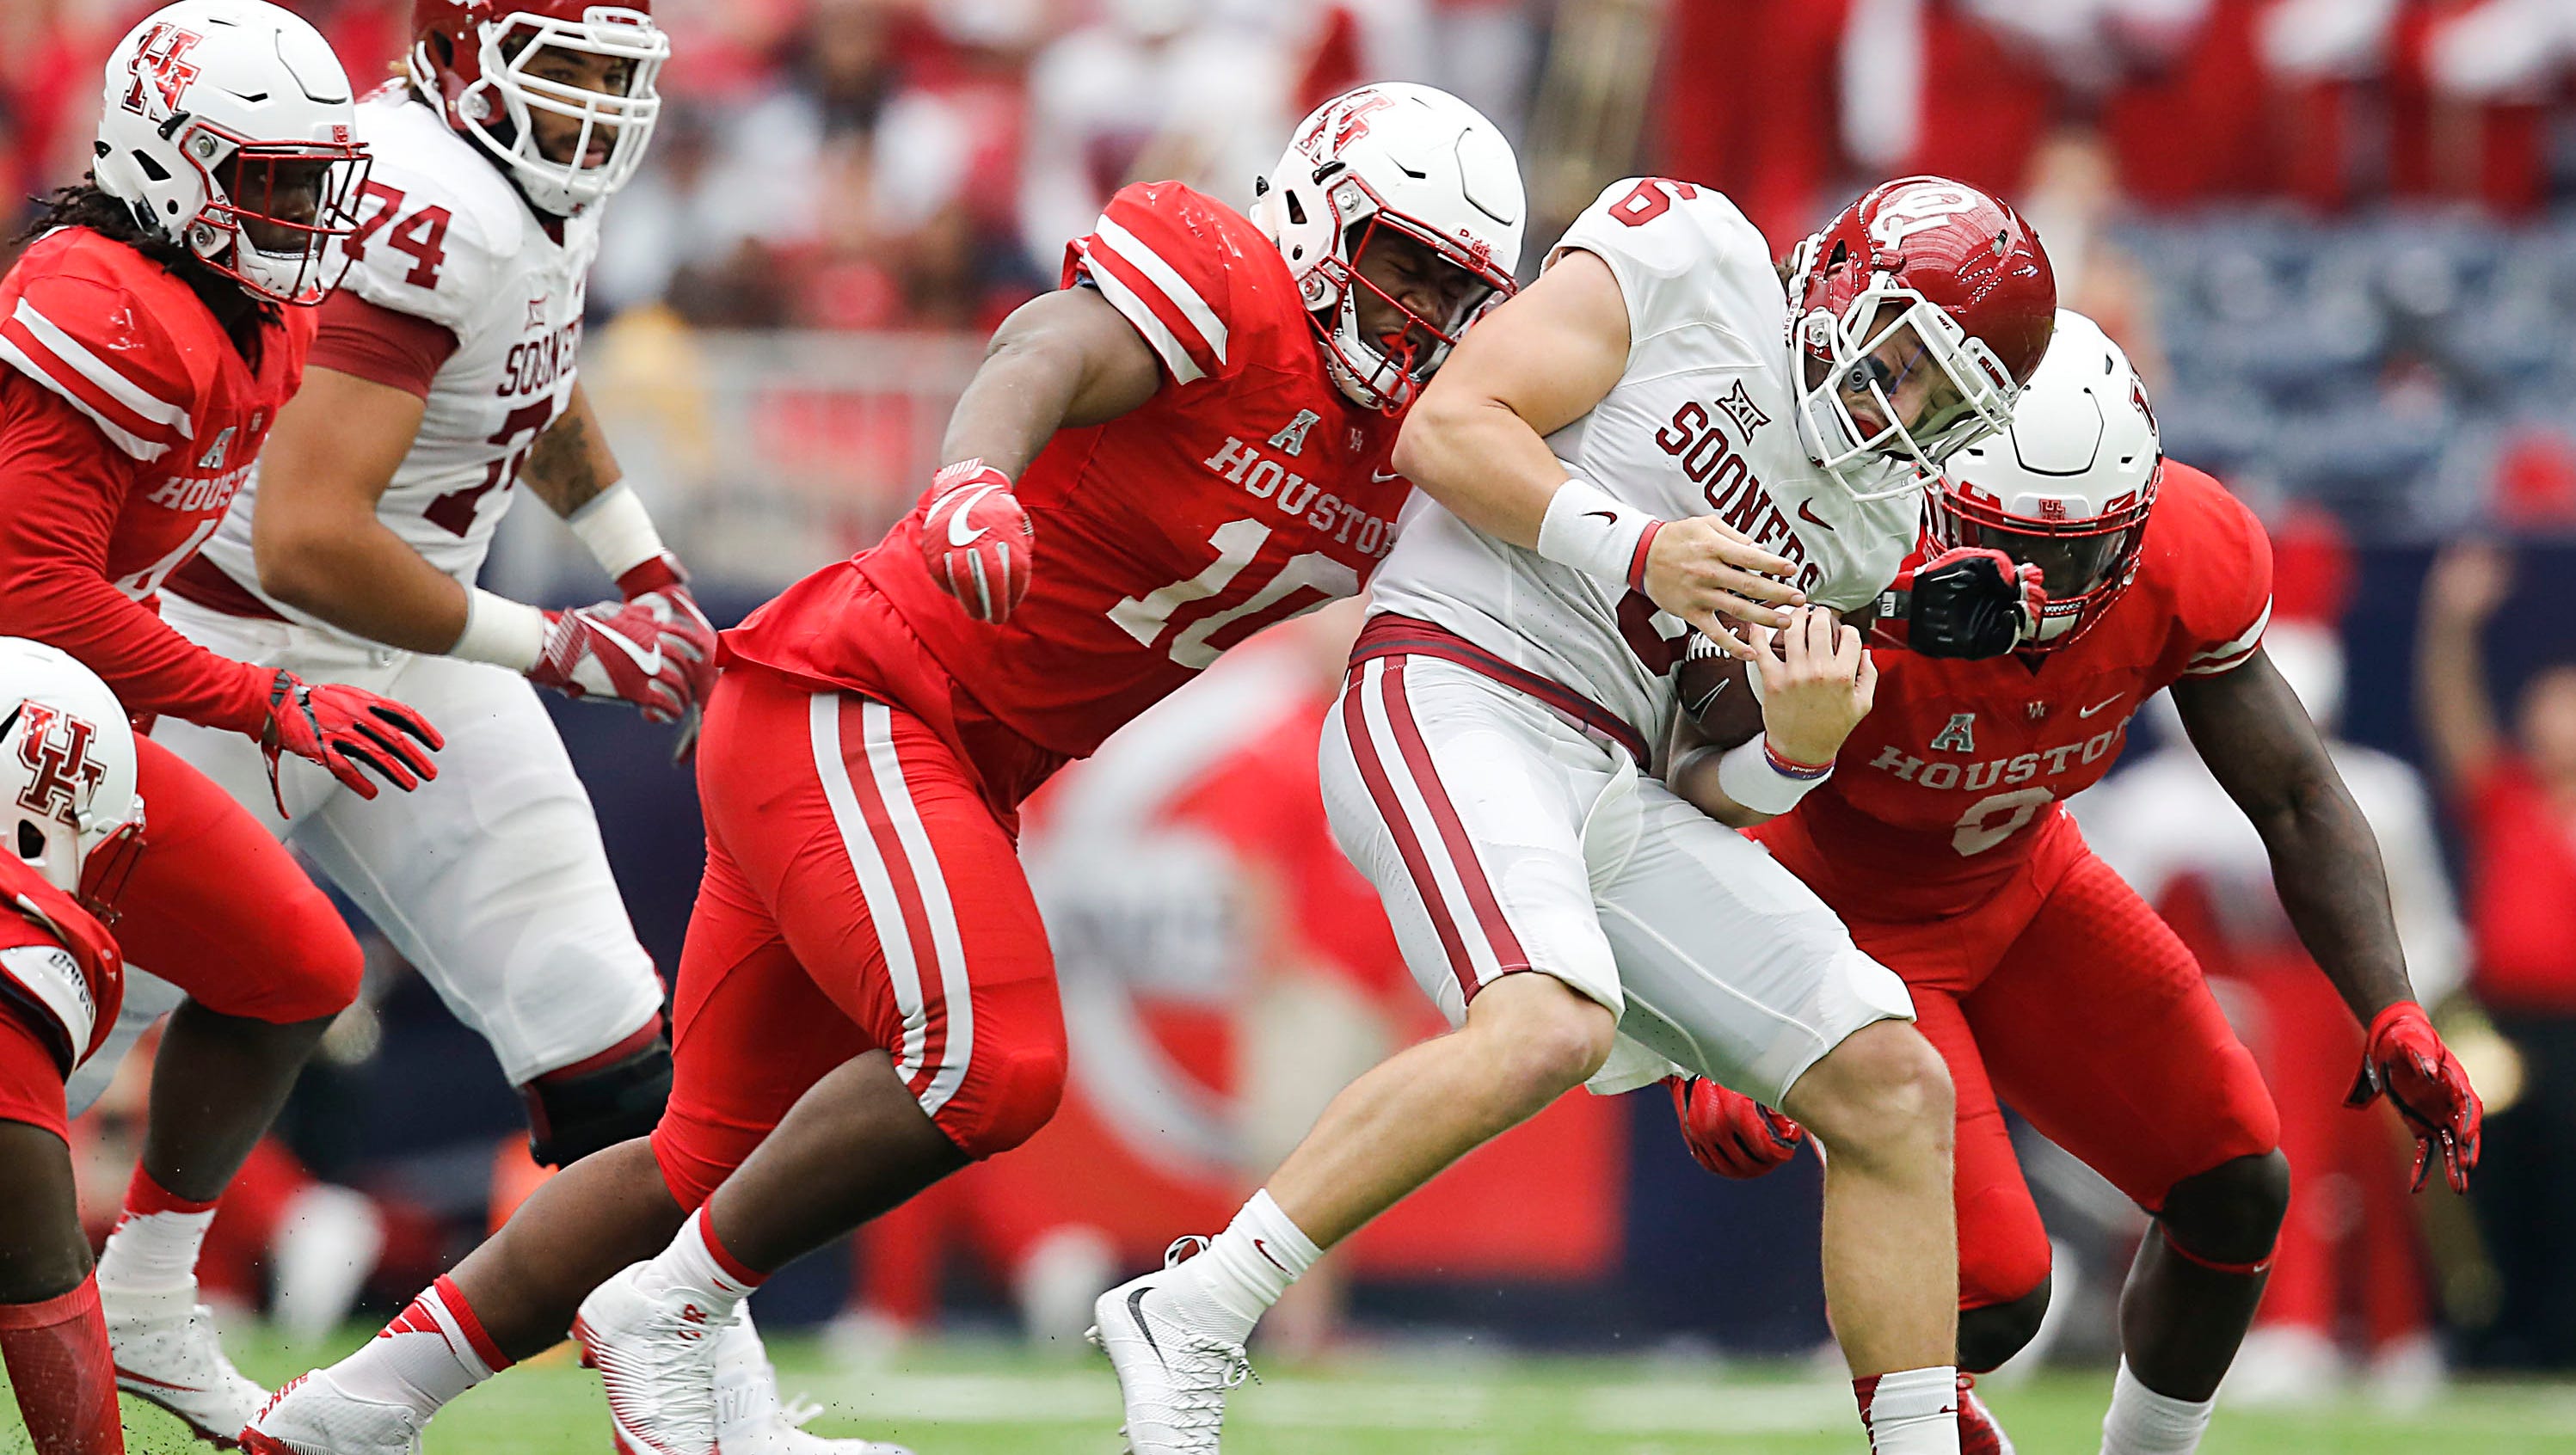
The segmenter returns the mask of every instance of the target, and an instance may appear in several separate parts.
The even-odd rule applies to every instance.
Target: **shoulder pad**
[[[360,133],[371,149],[372,163],[360,205],[358,229],[345,246],[353,262],[341,285],[366,301],[458,330],[488,303],[500,260],[514,255],[535,223],[524,201],[470,143],[446,128],[428,108],[406,97],[380,96],[359,106]]]
[[[1762,323],[1775,323],[1786,301],[1764,237],[1728,198],[1712,189],[1665,178],[1630,178],[1612,184],[1572,224],[1549,255],[1572,248],[1594,253],[1612,269],[1628,306],[1633,344],[1683,324],[1711,323],[1744,337],[1755,320],[1732,316],[1746,310],[1728,305],[1731,299],[1754,300],[1766,310]],[[1747,349],[1761,349],[1763,339],[1746,337]]]
[[[2214,478],[2189,466],[2170,461],[2150,522],[2149,548],[2173,580],[2173,611],[2180,645],[2186,648],[2185,675],[2216,675],[2243,664],[2259,647],[2272,610],[2273,561],[2268,534],[2255,514]]]
[[[0,322],[0,358],[88,416],[117,448],[138,461],[153,461],[193,436],[192,419],[214,366],[213,347],[227,347],[203,305],[188,289],[124,245],[80,231],[56,248],[31,250],[0,291],[9,308]],[[114,254],[124,254],[135,266],[123,267]]]
[[[1137,328],[1178,384],[1227,375],[1241,362],[1235,328],[1232,262],[1249,239],[1266,250],[1273,246],[1231,209],[1176,182],[1130,184],[1112,197],[1092,232],[1068,245],[1063,285],[1085,278]]]

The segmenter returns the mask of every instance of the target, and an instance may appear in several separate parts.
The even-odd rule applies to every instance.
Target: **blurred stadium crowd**
[[[2173,910],[2275,1077],[2301,1198],[2242,1391],[2296,1397],[2330,1388],[2341,1345],[2374,1361],[2383,1395],[2427,1387],[2449,1361],[2576,1367],[2576,1183],[2576,1049],[2576,675],[2566,625],[2576,614],[2576,135],[2576,0],[655,0],[674,45],[664,118],[642,177],[614,203],[593,290],[588,377],[627,466],[717,605],[742,609],[818,563],[869,543],[929,479],[939,430],[993,323],[1057,279],[1063,248],[1123,180],[1176,175],[1239,204],[1311,103],[1365,78],[1419,78],[1476,103],[1522,147],[1540,246],[1611,178],[1648,170],[1720,186],[1783,248],[1869,179],[1919,170],[1957,175],[2016,200],[2050,245],[2066,302],[2104,322],[2150,378],[2169,453],[2220,474],[2274,524],[2282,555],[2275,651],[2320,720],[2340,719],[2389,851],[2419,984],[2464,986],[2445,1014],[2495,1113],[2474,1213],[2441,1191],[2406,1200],[2392,1126],[2334,1111],[2358,1036],[2286,934],[2258,854],[2198,827],[2235,820],[2177,746],[2078,805],[2101,847]],[[1057,1129],[870,1231],[839,1328],[868,1348],[965,1306],[1059,1334],[1160,1229],[1208,1221],[1343,1080],[1428,1023],[1366,894],[1323,839],[1249,832],[1245,805],[1313,798],[1312,733],[1352,625],[1329,615],[1185,693],[1051,793],[1035,816],[1028,856],[1057,928],[1080,1088]],[[1603,1337],[1683,1328],[1714,1342],[1785,1350],[1823,1338],[1811,1262],[1813,1194],[1717,1186],[1678,1155],[1663,1108],[1567,1105],[1449,1178],[1442,1197],[1510,1199],[1523,1174],[1549,1179],[1519,1234],[1466,1259],[1436,1236],[1443,1202],[1419,1198],[1353,1247],[1358,1313]],[[318,1328],[361,1296],[360,1260],[401,1293],[532,1174],[502,1155],[516,1104],[426,991],[387,968],[311,1077],[259,1196],[235,1200],[238,1292]],[[0,2],[0,197],[20,199],[81,172],[99,60],[141,0]],[[695,809],[630,715],[562,711],[647,944],[671,964],[693,884]],[[2135,1209],[2032,1149],[2062,1251],[2055,1349],[2099,1353]],[[383,73],[404,42],[408,0],[286,0],[330,35],[354,75]],[[517,511],[493,566],[516,595],[573,597],[588,563],[532,511]],[[2435,547],[2468,534],[2517,539],[2533,560],[2518,592],[2505,557]],[[837,1270],[776,1296],[809,1317],[842,1304]],[[2503,739],[2466,737],[2454,710],[2491,694]],[[393,1097],[448,1061],[453,1098]],[[1298,1325],[1327,1340],[1339,1289]]]

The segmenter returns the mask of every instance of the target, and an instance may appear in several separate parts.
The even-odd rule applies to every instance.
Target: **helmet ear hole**
[[[140,169],[152,180],[157,183],[170,181],[172,174],[155,159],[147,153],[140,151],[130,153]]]
[[[1291,223],[1298,226],[1304,226],[1308,221],[1300,198],[1293,190],[1285,196],[1286,206]]]
[[[18,855],[22,860],[34,860],[42,857],[46,846],[44,834],[32,821],[23,818],[18,821],[16,834]]]

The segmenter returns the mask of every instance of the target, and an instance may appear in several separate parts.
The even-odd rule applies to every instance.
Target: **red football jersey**
[[[807,680],[875,693],[896,691],[855,602],[872,592],[891,605],[929,654],[982,711],[1050,753],[1083,757],[1116,729],[1259,629],[1358,591],[1388,547],[1409,486],[1386,469],[1398,421],[1352,403],[1333,384],[1300,296],[1276,247],[1240,214],[1175,182],[1131,185],[1114,196],[1092,233],[1069,245],[1063,285],[1092,285],[1139,330],[1169,376],[1148,404],[1098,427],[1059,430],[1014,486],[1035,532],[1031,590],[1005,624],[977,623],[931,579],[918,544],[928,497],[872,550],[803,579],[724,637],[727,653]]]
[[[2043,828],[2063,812],[2061,800],[2101,780],[2123,747],[2129,723],[2143,701],[2181,676],[2225,672],[2253,656],[2269,618],[2272,565],[2268,539],[2254,515],[2206,473],[2168,460],[2133,584],[2080,638],[2056,652],[1972,662],[1879,651],[1881,675],[1873,710],[1844,744],[1833,776],[1794,811],[1845,888],[1886,911],[1937,916],[1971,909],[2020,867]]]
[[[159,624],[142,605],[212,533],[252,467],[277,410],[298,388],[315,327],[312,309],[282,308],[264,328],[256,369],[244,359],[205,305],[185,284],[136,250],[85,228],[64,228],[36,242],[0,283],[0,563],[0,632],[43,640],[70,651],[108,682],[128,708],[254,731],[264,719],[269,676],[204,652]]]

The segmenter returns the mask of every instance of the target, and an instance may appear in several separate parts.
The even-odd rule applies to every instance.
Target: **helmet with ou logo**
[[[2145,390],[2122,350],[2089,317],[2060,309],[2047,355],[2020,393],[2010,425],[1999,435],[1969,444],[1950,459],[1932,492],[1927,529],[1942,547],[1990,547],[2043,570],[2047,602],[2027,649],[2048,650],[2071,643],[2104,614],[2134,579],[2163,467],[2158,429]]]
[[[1811,457],[1849,485],[1863,465],[1890,460],[1913,466],[1900,484],[1859,497],[1874,500],[1911,491],[1962,447],[2005,427],[2018,391],[2046,354],[2057,300],[2052,268],[2035,232],[2008,206],[1978,189],[1943,178],[1915,175],[1881,184],[1851,204],[1821,232],[1799,243],[1790,258],[1791,348],[1799,368],[1797,426]],[[1901,401],[1918,403],[1910,419],[1901,412]]]
[[[613,194],[633,177],[642,160],[659,112],[658,73],[669,54],[669,39],[651,17],[651,0],[598,5],[580,0],[415,0],[413,42],[405,63],[417,93],[441,110],[450,127],[474,142],[511,173],[532,205],[554,216],[573,216]],[[530,66],[549,50],[624,62],[622,91],[603,91],[531,74]],[[534,119],[539,114],[579,122],[565,161],[545,156]],[[605,153],[595,165],[585,163],[598,141]]]
[[[1259,182],[1251,218],[1279,247],[1325,346],[1328,366],[1341,390],[1359,404],[1392,413],[1410,402],[1477,314],[1514,290],[1527,208],[1515,156],[1500,132],[1472,106],[1431,86],[1391,82],[1362,87],[1329,100],[1299,124],[1277,167]],[[1358,272],[1357,263],[1380,230],[1410,238],[1465,275],[1471,285],[1449,318],[1424,318]],[[1365,335],[1358,305],[1363,292],[1395,310],[1404,323],[1402,333],[1374,340]]]
[[[179,246],[264,300],[300,305],[318,304],[348,265],[337,243],[355,229],[354,203],[366,171],[366,149],[355,140],[352,88],[328,43],[304,20],[262,0],[183,0],[149,15],[119,43],[108,62],[92,176],[102,190],[127,204],[144,233]]]
[[[0,823],[6,823],[11,851],[57,888],[82,898],[84,906],[104,920],[142,839],[143,807],[136,790],[137,757],[127,712],[104,682],[77,660],[53,646],[17,638],[0,638]]]

